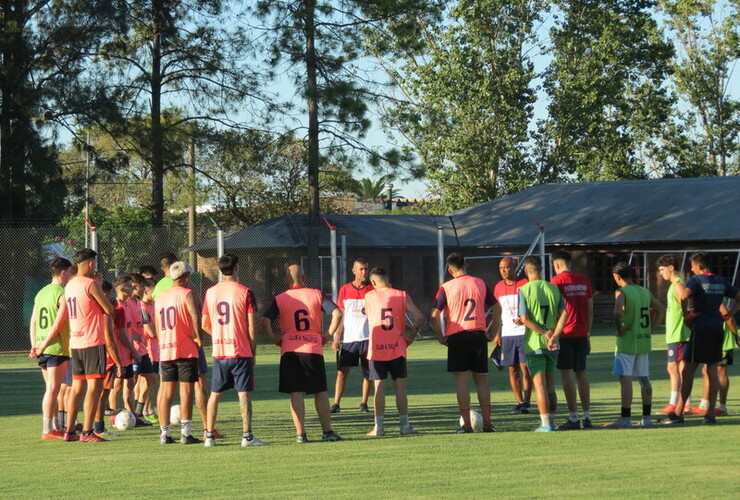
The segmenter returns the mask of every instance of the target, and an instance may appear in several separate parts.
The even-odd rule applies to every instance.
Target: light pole
[[[386,185],[385,183],[385,188],[387,191],[388,195],[387,208],[389,211],[392,210],[392,193],[394,185],[391,183],[387,183]]]

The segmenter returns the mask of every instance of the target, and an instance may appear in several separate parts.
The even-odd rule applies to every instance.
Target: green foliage
[[[533,182],[534,168],[527,154],[528,126],[532,116],[535,97],[532,81],[535,76],[534,68],[526,53],[535,41],[534,27],[540,16],[541,2],[487,0],[483,1],[461,0],[450,10],[448,22],[427,28],[425,36],[426,51],[422,59],[406,53],[398,68],[392,75],[408,100],[390,111],[391,120],[410,142],[418,156],[436,195],[440,196],[440,208],[449,211],[479,203],[526,188]]]
[[[383,199],[387,199],[387,193],[386,184],[391,183],[397,178],[393,175],[386,174],[375,179],[369,178],[363,178],[355,181],[353,191],[360,199],[375,199],[379,198]],[[394,197],[397,192],[396,189],[392,189],[392,194]]]

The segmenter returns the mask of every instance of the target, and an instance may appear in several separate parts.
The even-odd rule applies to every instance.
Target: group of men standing
[[[238,392],[243,426],[242,446],[266,445],[251,430],[256,346],[256,301],[251,290],[239,282],[239,263],[236,255],[226,254],[217,261],[224,280],[208,289],[202,304],[190,283],[191,267],[168,253],[162,265],[166,277],[149,290],[154,302],[140,308],[140,315],[112,321],[126,296],[126,280],[114,280],[119,305],[108,298],[95,271],[97,253],[86,248],[75,255],[75,274],[70,274],[71,263],[62,258],[52,261],[52,283],[37,295],[31,326],[32,356],[38,356],[47,385],[42,438],[102,442],[106,433],[92,424],[101,419],[106,378],[128,379],[133,361],[142,366],[147,352],[136,345],[145,333],[158,347],[160,387],[158,398],[160,440],[164,445],[174,442],[170,428],[170,409],[176,388],[180,391],[182,444],[201,442],[191,434],[192,408],[195,399],[204,423],[204,446],[214,446],[219,435],[215,427],[221,393],[232,388]],[[512,258],[503,258],[498,266],[502,277],[492,291],[481,279],[468,275],[464,256],[456,252],[446,257],[447,270],[452,277],[436,293],[430,319],[438,341],[447,347],[447,369],[454,377],[461,423],[458,433],[474,433],[470,412],[470,377],[474,382],[481,411],[483,432],[497,432],[492,422],[488,369],[488,341],[500,347],[500,364],[508,369],[511,388],[516,401],[515,412],[529,413],[533,388],[541,422],[536,432],[555,431],[555,368],[560,372],[570,418],[558,427],[560,431],[592,427],[586,360],[590,352],[589,336],[593,320],[593,294],[588,278],[571,270],[571,255],[560,250],[551,256],[555,277],[545,282],[540,258],[527,256],[522,265],[527,279],[518,279]],[[297,264],[286,266],[286,291],[277,295],[263,312],[260,325],[270,341],[280,347],[279,391],[288,394],[297,443],[306,443],[304,395],[313,395],[324,441],[342,440],[331,428],[331,414],[338,413],[350,368],[360,365],[363,375],[360,411],[367,411],[371,383],[374,387],[374,424],[368,436],[385,435],[385,385],[389,373],[394,383],[401,435],[418,433],[409,420],[405,380],[407,376],[407,350],[425,319],[406,292],[393,288],[385,268],[368,269],[367,260],[358,257],[353,264],[354,280],[340,288],[336,304],[319,290],[306,287],[304,270]],[[660,274],[671,283],[668,294],[669,371],[672,383],[671,406],[663,423],[680,423],[697,364],[705,363],[708,391],[707,423],[712,424],[725,336],[722,327],[739,307],[740,292],[709,271],[706,253],[691,256],[693,276],[683,287],[675,261],[665,256],[660,262]],[[650,425],[652,394],[648,368],[652,327],[663,319],[664,307],[648,290],[633,283],[629,265],[619,262],[613,269],[616,290],[614,316],[617,337],[614,372],[620,379],[622,399],[621,418],[605,427],[631,427],[632,377],[639,380],[644,409],[640,425]],[[62,372],[71,356],[73,385],[64,403],[68,415],[76,415],[79,398],[86,388],[80,437],[76,435],[75,418],[68,419],[63,435],[52,429],[50,420]],[[323,347],[329,340],[338,358],[333,406],[329,405]],[[213,371],[210,397],[206,399],[202,331],[210,332],[213,340]],[[736,299],[731,311],[722,305],[723,298]],[[322,328],[322,313],[332,316],[327,330]],[[579,419],[577,401],[580,396],[583,420]],[[130,323],[139,323],[131,337]]]

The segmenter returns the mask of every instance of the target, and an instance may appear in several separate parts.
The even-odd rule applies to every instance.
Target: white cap
[[[176,280],[180,278],[185,275],[190,275],[192,272],[192,267],[188,264],[182,261],[177,261],[171,265],[169,270],[171,279]]]

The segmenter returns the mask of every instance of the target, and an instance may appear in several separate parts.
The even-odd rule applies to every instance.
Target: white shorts
[[[616,353],[615,356],[613,375],[620,376],[645,377],[649,376],[649,353],[635,354]]]

